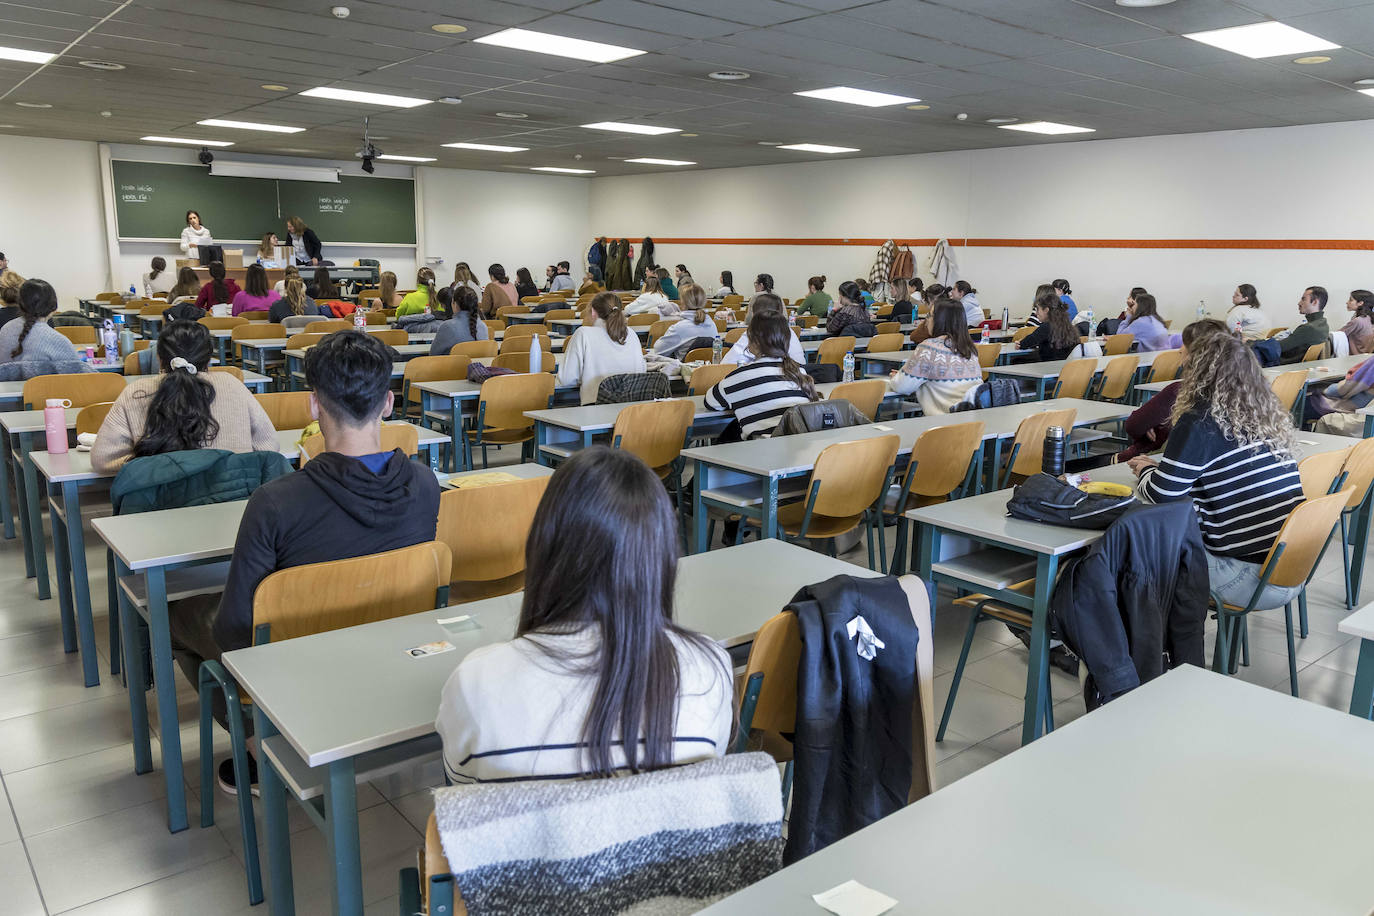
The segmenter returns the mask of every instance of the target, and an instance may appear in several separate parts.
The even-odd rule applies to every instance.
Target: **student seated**
[[[1280,363],[1295,363],[1301,361],[1307,350],[1314,345],[1325,344],[1329,340],[1330,332],[1324,310],[1328,300],[1328,294],[1325,288],[1318,286],[1312,286],[1305,289],[1298,303],[1298,313],[1304,318],[1304,322],[1295,327],[1286,337],[1282,338],[1280,348]]]
[[[1136,295],[1128,306],[1128,317],[1117,329],[1117,334],[1130,334],[1135,338],[1138,351],[1156,351],[1170,349],[1170,334],[1158,316],[1155,298],[1146,292]]]
[[[676,284],[671,278],[667,269],[661,266],[654,269],[653,276],[657,278],[660,290],[671,300],[678,300],[679,292]]]
[[[142,279],[145,298],[163,297],[173,288],[174,282],[172,274],[167,270],[166,261],[162,256],[152,258],[149,271],[143,274]]]
[[[900,395],[915,394],[924,415],[946,414],[982,383],[981,368],[974,345],[970,337],[962,306],[946,298],[932,304],[931,327],[932,335],[918,346],[902,367],[891,374],[891,388]]]
[[[574,282],[570,275],[571,267],[569,261],[560,261],[556,266],[554,275],[548,288],[550,292],[556,292],[574,289]],[[530,280],[530,289],[534,286],[532,281],[526,269],[526,278]]]
[[[377,307],[381,309],[398,309],[404,297],[398,291],[398,281],[395,273],[391,271],[385,271],[380,274],[379,281],[379,296],[377,300]]]
[[[824,289],[826,278],[823,274],[808,279],[808,293],[797,310],[799,316],[804,315],[813,316],[819,319],[826,319],[833,305],[833,299]]]
[[[20,316],[19,291],[26,279],[13,270],[6,270],[0,277],[0,327],[12,320]]]
[[[601,282],[601,274],[600,269],[593,264],[584,275],[582,283],[577,290],[578,296],[593,294],[603,291],[604,287]]]
[[[470,287],[463,285],[452,289],[439,291],[441,306],[451,315],[438,326],[435,337],[431,345],[430,355],[448,355],[453,346],[463,342],[489,340],[488,326],[478,317],[479,301],[477,295]],[[449,293],[450,301],[444,303],[444,293]]]
[[[1241,284],[1234,290],[1232,298],[1233,308],[1228,312],[1225,321],[1227,328],[1241,334],[1245,340],[1250,341],[1265,339],[1272,327],[1271,321],[1263,311],[1254,286],[1250,284]]]
[[[781,298],[771,293],[760,292],[755,295],[749,307],[746,317],[746,332],[740,336],[722,359],[722,364],[747,364],[756,358],[756,351],[750,347],[748,327],[752,325],[755,316],[764,312],[772,312],[781,316],[786,324],[786,311]],[[791,338],[786,347],[788,357],[795,363],[803,366],[806,362],[805,351],[798,336],[788,330]],[[715,336],[708,334],[704,336]]]
[[[381,422],[394,408],[391,387],[392,358],[389,348],[374,336],[354,329],[330,334],[306,352],[305,369],[312,411],[324,436],[325,450],[301,469],[260,486],[248,500],[240,525],[222,598],[188,599],[172,605],[170,619],[172,642],[184,671],[194,684],[201,660],[253,644],[253,594],[261,581],[274,571],[303,565],[369,555],[434,540],[440,489],[432,472],[400,451],[383,452],[380,440]],[[226,759],[219,767],[220,788],[235,793],[232,760]],[[224,725],[221,708],[215,714]]]
[[[1196,507],[1208,560],[1211,590],[1229,603],[1245,607],[1259,581],[1265,557],[1291,510],[1303,500],[1301,480],[1291,451],[1295,435],[1291,414],[1280,406],[1248,345],[1235,335],[1214,333],[1193,341],[1172,414],[1172,430],[1160,461],[1143,456],[1130,459],[1129,466],[1138,477],[1137,495],[1143,502],[1154,503],[1190,498]],[[1259,607],[1277,607],[1292,599],[1301,588],[1268,587]]]
[[[20,364],[19,374],[25,379],[55,372],[95,371],[90,365],[80,361],[72,341],[48,325],[48,318],[57,308],[57,298],[53,289],[47,282],[39,279],[32,279],[23,282],[18,291],[19,316],[0,327],[0,365]],[[60,368],[54,368],[55,362],[65,364]]]
[[[1072,323],[1062,301],[1052,288],[1041,287],[1046,291],[1039,293],[1033,310],[1034,330],[1020,341],[1021,349],[1035,351],[1039,360],[1043,361],[1067,359],[1080,346],[1080,333]]]
[[[169,290],[167,298],[169,303],[174,305],[181,301],[188,301],[194,304],[198,298],[202,285],[195,271],[189,267],[183,267],[178,270],[176,284]]]
[[[534,282],[531,274],[528,268],[524,267],[517,268],[515,285],[517,296],[522,300],[527,297],[534,297],[539,295],[539,288]]]
[[[174,321],[163,329],[155,345],[161,374],[133,378],[118,397],[101,426],[91,453],[91,466],[100,474],[113,474],[132,458],[190,449],[211,448],[236,452],[275,451],[280,447],[272,422],[248,388],[231,374],[208,371],[215,350],[210,331],[193,321]]]
[[[283,275],[282,279],[276,282],[273,287],[273,291],[279,296],[284,295],[286,283],[292,279],[301,279],[298,267],[293,264],[288,264],[283,270]]]
[[[496,263],[489,266],[488,272],[490,280],[483,290],[480,307],[482,317],[494,319],[502,306],[519,304],[519,297],[502,264]]]
[[[278,298],[273,292],[268,284],[266,271],[260,264],[252,264],[247,267],[245,277],[245,288],[233,296],[231,315],[237,316],[250,311],[269,311]]]
[[[733,273],[729,270],[723,270],[720,275],[719,281],[720,285],[715,294],[715,298],[722,298],[726,296],[735,295],[733,284]]]
[[[1063,278],[1053,280],[1051,285],[1056,291],[1060,299],[1064,304],[1068,313],[1070,320],[1073,321],[1077,318],[1078,311],[1075,300],[1072,298],[1070,285],[1068,280]]]
[[[1374,292],[1360,289],[1351,291],[1347,304],[1347,310],[1352,313],[1350,320],[1341,329],[1347,338],[1351,355],[1374,352]]]
[[[429,267],[419,269],[416,279],[417,287],[414,291],[404,296],[396,310],[397,317],[415,314],[423,314],[428,308],[432,313],[438,306],[436,282],[434,273]]]
[[[286,281],[285,291],[281,297],[272,303],[269,310],[269,320],[274,323],[280,323],[286,318],[292,316],[319,316],[320,311],[315,300],[306,295],[303,282],[297,277]]]
[[[839,302],[827,319],[826,326],[827,333],[832,336],[853,335],[860,337],[873,336],[875,326],[866,306],[861,289],[853,281],[847,281],[838,287]]]
[[[917,284],[914,289],[905,279],[897,279],[892,282],[893,311],[883,320],[904,323],[909,323],[914,320],[915,308],[915,302],[920,300],[919,285],[921,281],[918,279],[913,282]]]
[[[950,299],[962,306],[966,314],[966,322],[969,327],[975,327],[985,320],[985,315],[976,294],[977,290],[964,280],[957,280],[947,292]]]
[[[706,308],[707,297],[704,289],[698,285],[692,284],[680,293],[684,311],[677,322],[669,328],[653,345],[653,352],[660,354],[669,355],[698,338],[714,338],[718,333],[718,329],[707,313]]]
[[[1113,458],[1113,463],[1126,462],[1139,455],[1157,450],[1166,443],[1172,428],[1172,413],[1181,382],[1176,380],[1134,410],[1124,423],[1124,431],[1131,444]],[[1186,365],[1189,357],[1189,348],[1195,346],[1196,342],[1213,333],[1230,333],[1227,327],[1215,319],[1203,319],[1187,325],[1181,335],[1181,365]]]
[[[195,301],[196,306],[207,311],[214,305],[231,305],[237,295],[241,290],[233,279],[225,279],[226,273],[223,263],[217,261],[210,264],[208,270],[211,281],[200,288]]]
[[[619,298],[614,293],[604,292],[595,296],[584,314],[584,326],[578,329],[567,342],[558,369],[558,385],[565,386],[580,384],[580,404],[595,404],[601,381],[612,375],[642,373],[647,369],[642,348],[637,335],[629,331]]]
[[[790,342],[796,338],[779,308],[755,310],[748,326],[750,358],[710,389],[704,397],[707,409],[732,412],[740,426],[741,436],[746,439],[768,437],[776,427],[783,413],[790,407],[819,399],[812,380],[789,354]]]
[[[646,314],[652,312],[656,313],[661,317],[673,317],[679,313],[678,308],[661,292],[659,283],[656,278],[651,277],[646,280],[644,291],[634,300],[625,306],[624,310],[627,315]]]
[[[449,677],[442,690],[435,726],[442,741],[445,770],[451,782],[470,782],[607,776],[648,771],[725,755],[733,726],[733,693],[728,656],[714,641],[672,622],[678,546],[675,516],[660,480],[641,460],[626,451],[594,446],[577,452],[553,473],[528,535],[526,583],[514,639],[471,651]]]

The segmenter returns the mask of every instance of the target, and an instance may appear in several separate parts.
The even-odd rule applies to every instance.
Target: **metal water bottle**
[[[531,340],[529,355],[529,373],[536,374],[542,371],[542,345],[539,334],[530,334]]]
[[[1002,315],[1001,319],[1002,323],[1001,329],[1006,332],[1010,327],[1009,310],[1008,306],[1002,309]]]
[[[1064,473],[1066,440],[1064,427],[1052,426],[1047,429],[1042,451],[1042,472],[1057,477]]]
[[[71,407],[72,402],[66,399],[58,398],[48,398],[44,410],[44,416],[47,451],[51,454],[62,454],[68,451],[66,415],[65,410]]]

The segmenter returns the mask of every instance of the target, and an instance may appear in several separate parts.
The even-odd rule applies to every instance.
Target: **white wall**
[[[942,237],[1085,239],[1367,239],[1374,198],[1365,152],[1374,144],[1374,120],[1314,126],[1105,141],[1061,142],[1040,146],[595,179],[591,199],[591,228],[595,234],[695,238],[837,238]],[[1275,323],[1292,325],[1296,300],[1306,284],[1326,284],[1340,308],[1350,288],[1374,286],[1374,252],[1116,248],[968,247],[957,250],[962,275],[979,288],[983,305],[1024,314],[1036,285],[1060,276],[1071,279],[1078,303],[1115,314],[1131,285],[1144,285],[1157,295],[1166,316],[1189,317],[1202,299],[1215,314],[1228,306],[1237,283],[1254,283]],[[831,290],[841,280],[866,275],[875,255],[872,247],[659,244],[656,259],[665,266],[684,261],[698,279],[713,283],[720,268],[731,268],[746,290],[756,271],[772,273],[782,295],[803,295],[807,276],[826,274]],[[917,264],[924,269],[929,250],[917,249]]]
[[[6,177],[0,210],[0,250],[8,256],[10,267],[26,278],[42,278],[55,286],[61,309],[76,308],[76,300],[103,290],[109,270],[102,212],[102,198],[96,144],[13,136],[0,136],[0,163],[4,163]]]

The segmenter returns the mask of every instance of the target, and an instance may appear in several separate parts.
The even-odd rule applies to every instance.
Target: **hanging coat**
[[[959,278],[959,271],[953,248],[945,238],[940,238],[933,248],[928,267],[928,271],[934,282],[947,287],[953,285]]]
[[[636,288],[643,278],[645,268],[649,266],[655,266],[655,245],[652,238],[646,236],[642,241],[638,259],[635,261],[631,277],[631,288]]]
[[[887,300],[887,289],[891,268],[896,255],[896,245],[894,240],[888,240],[878,251],[874,264],[870,270],[868,278],[875,301]]]

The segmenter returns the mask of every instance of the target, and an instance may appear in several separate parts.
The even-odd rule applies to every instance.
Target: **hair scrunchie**
[[[189,374],[195,376],[198,371],[194,364],[182,357],[174,357],[170,362],[170,367],[172,370],[183,369]]]

